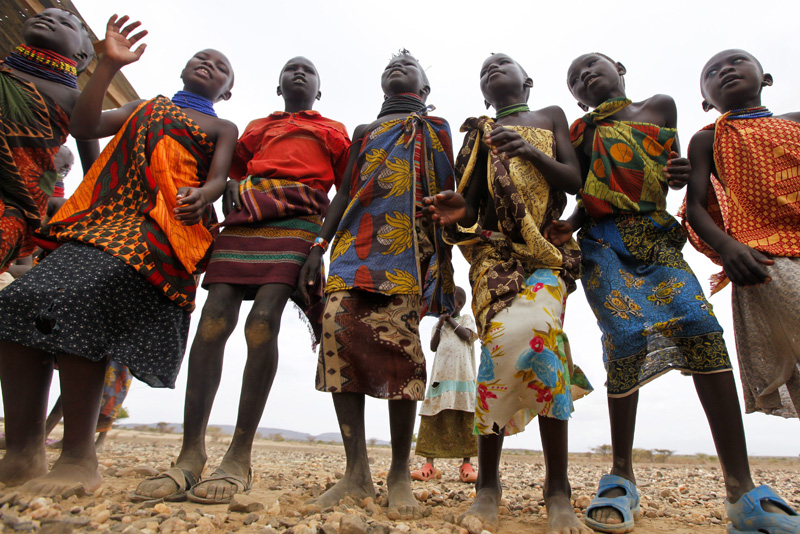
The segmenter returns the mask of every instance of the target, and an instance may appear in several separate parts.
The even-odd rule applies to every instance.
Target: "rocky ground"
[[[415,482],[415,493],[425,510],[423,519],[405,522],[389,520],[382,505],[385,499],[385,479],[390,450],[382,446],[369,449],[374,481],[380,492],[377,498],[355,503],[350,499],[329,511],[304,503],[333,484],[345,469],[341,446],[284,442],[258,441],[253,456],[256,475],[252,492],[236,499],[230,506],[159,502],[131,503],[126,497],[142,479],[167,468],[179,449],[179,435],[113,430],[100,459],[106,483],[95,494],[45,498],[18,493],[14,488],[0,488],[0,531],[45,533],[108,532],[155,534],[246,532],[257,534],[469,534],[454,522],[469,506],[474,488],[457,480],[458,461],[442,461],[443,479],[432,482]],[[689,534],[723,533],[725,523],[723,482],[719,466],[711,459],[672,458],[668,464],[643,463],[637,466],[643,516],[635,531],[640,534],[662,532]],[[542,493],[544,470],[542,454],[511,451],[503,456],[502,468],[505,506],[501,508],[500,533],[543,533],[547,522]],[[753,465],[756,482],[769,484],[796,508],[800,508],[800,459],[754,459]],[[576,455],[571,460],[570,475],[576,512],[582,517],[598,481],[609,465],[605,458]],[[222,457],[227,444],[224,439],[210,445],[209,456],[213,459]]]

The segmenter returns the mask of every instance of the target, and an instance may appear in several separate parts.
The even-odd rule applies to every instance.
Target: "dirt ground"
[[[180,448],[180,435],[120,430],[111,431],[100,459],[105,485],[93,495],[47,498],[25,495],[12,488],[0,488],[0,527],[6,531],[29,531],[46,533],[107,531],[127,534],[239,532],[305,534],[346,534],[339,522],[344,515],[359,516],[365,534],[467,533],[453,523],[468,507],[474,494],[473,486],[458,481],[458,460],[441,461],[442,480],[414,483],[415,494],[424,506],[425,518],[406,522],[389,520],[380,504],[385,500],[385,479],[391,454],[388,447],[370,447],[370,462],[379,495],[375,503],[344,502],[332,511],[321,511],[304,503],[341,477],[344,470],[344,454],[340,445],[257,440],[252,458],[255,472],[253,490],[239,502],[242,512],[229,510],[228,505],[200,505],[193,503],[130,502],[128,495],[144,477],[168,468]],[[670,458],[668,462],[637,464],[638,489],[641,495],[643,517],[637,522],[636,533],[719,534],[725,528],[724,489],[720,469],[713,458]],[[500,533],[545,533],[546,515],[542,494],[544,471],[542,454],[528,451],[509,451],[503,455],[502,467],[505,506],[501,508]],[[800,509],[800,459],[753,458],[752,465],[756,484],[767,483],[795,507]],[[608,469],[608,460],[598,456],[572,455],[570,472],[575,510],[581,518],[599,479]],[[209,445],[209,467],[214,468],[228,446],[226,438],[218,438]]]

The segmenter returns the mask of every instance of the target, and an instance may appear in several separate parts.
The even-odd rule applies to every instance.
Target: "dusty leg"
[[[411,490],[411,479],[408,465],[413,435],[413,430],[416,413],[416,401],[408,400],[388,400],[392,455],[392,460],[387,479],[388,493],[388,509],[387,518],[395,520],[407,520],[421,517],[421,510]]]
[[[636,484],[633,468],[632,454],[639,395],[638,390],[629,395],[619,398],[608,397],[608,403],[611,431],[613,466],[610,474],[622,477]],[[592,511],[591,517],[598,522],[608,525],[617,525],[623,523],[623,517],[618,511],[612,508],[604,507]],[[619,488],[613,488],[598,495],[600,497],[612,498],[625,495],[625,491]]]
[[[0,481],[9,486],[18,485],[45,474],[47,470],[44,444],[45,440],[45,422],[47,402],[53,369],[53,357],[47,353],[12,343],[0,342],[0,378],[5,414],[6,452],[0,463]]]
[[[539,417],[539,424],[545,461],[546,473],[544,496],[548,517],[547,534],[565,534],[592,533],[592,531],[579,520],[575,514],[571,502],[571,490],[567,475],[568,459],[568,421],[547,417]]]
[[[63,414],[62,401],[61,396],[59,396],[46,420],[45,427],[46,437],[49,435],[61,420],[63,418]]]
[[[493,532],[497,530],[499,522],[498,517],[498,512],[502,491],[499,474],[499,464],[503,445],[504,435],[491,434],[478,436],[478,458],[479,466],[476,484],[476,496],[472,504],[465,514],[460,519],[461,524],[471,531],[478,530],[478,525],[472,525],[476,519],[481,523],[480,528]]]
[[[693,377],[697,393],[706,414],[720,461],[725,481],[727,497],[730,502],[736,502],[742,495],[755,488],[751,476],[741,413],[733,372],[707,374],[694,374]],[[772,508],[768,511],[780,512],[780,509],[766,502]]]
[[[94,492],[102,483],[102,478],[99,472],[94,443],[95,430],[99,413],[106,366],[106,360],[94,361],[75,355],[62,354],[57,356],[59,371],[65,425],[62,452],[49,473],[26,483],[24,490],[34,493],[46,495],[56,495],[81,486],[86,492]]]
[[[367,452],[364,423],[364,417],[365,395],[355,393],[333,393],[332,396],[339,424],[346,456],[346,468],[344,477],[331,488],[320,496],[310,501],[320,506],[323,510],[337,504],[347,495],[351,496],[357,501],[367,497],[375,497],[375,490],[372,482]]]
[[[291,286],[283,284],[269,284],[261,287],[256,295],[254,304],[245,324],[245,333],[248,349],[248,356],[243,375],[236,429],[231,443],[219,467],[227,473],[247,479],[251,465],[252,444],[268,398],[278,365],[278,337],[283,310],[293,290]],[[228,502],[237,490],[236,486],[224,481],[210,481],[197,484],[192,493],[199,497],[216,500],[220,502]]]
[[[221,380],[224,350],[226,342],[236,325],[244,291],[244,287],[225,284],[212,284],[210,289],[191,348],[188,365],[188,376],[184,412],[184,430],[181,450],[176,462],[176,467],[190,472],[199,480],[206,462],[205,435],[213,402]],[[169,478],[142,481],[134,492],[137,494],[155,499],[164,497],[178,491],[175,482]]]

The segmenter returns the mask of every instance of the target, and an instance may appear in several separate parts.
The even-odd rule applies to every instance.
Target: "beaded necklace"
[[[8,56],[4,60],[5,64],[21,72],[77,89],[77,62],[52,51],[21,44]]]
[[[756,107],[732,110],[728,113],[727,118],[728,120],[747,119],[769,117],[774,114],[764,106],[758,106]]]
[[[176,93],[172,98],[174,104],[181,108],[185,108],[192,109],[210,116],[217,117],[212,101],[204,97],[187,91],[181,90]]]
[[[403,93],[389,97],[383,102],[378,118],[391,114],[396,114],[403,113],[405,114],[425,112],[428,110],[419,95],[412,93]]]
[[[526,112],[530,111],[529,106],[525,103],[521,103],[519,104],[515,104],[501,108],[502,109],[497,110],[496,120],[518,112]]]

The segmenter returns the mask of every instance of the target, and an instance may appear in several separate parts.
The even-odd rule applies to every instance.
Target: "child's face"
[[[425,99],[429,91],[422,68],[419,64],[413,57],[405,55],[400,55],[390,61],[381,76],[381,86],[386,96],[394,96],[403,93],[414,93]]]
[[[185,89],[196,94],[203,96],[215,102],[230,97],[230,91],[233,81],[233,69],[227,57],[219,51],[211,49],[206,49],[195,54],[187,63],[181,74]]]
[[[761,88],[772,83],[770,74],[765,75],[760,64],[752,55],[742,50],[726,50],[715,55],[705,65],[701,74],[701,91],[705,99],[704,106],[707,110],[713,107],[723,113],[732,109],[745,108],[760,105]]]
[[[281,73],[279,81],[279,93],[286,101],[311,102],[320,97],[320,83],[317,71],[313,63],[305,57],[295,57],[287,62]]]
[[[532,80],[528,78],[517,62],[505,54],[494,54],[483,63],[480,73],[480,87],[486,102],[494,106],[499,97],[513,93],[524,92],[526,87],[532,87]]]
[[[22,33],[24,41],[28,45],[50,50],[71,59],[76,59],[75,55],[81,50],[83,37],[83,30],[81,21],[74,15],[66,11],[56,8],[48,8],[26,20],[23,26]]]
[[[464,290],[459,287],[456,290],[454,297],[454,314],[458,314],[466,303],[466,294]]]
[[[626,96],[622,79],[625,69],[621,64],[612,62],[599,54],[585,54],[575,59],[568,69],[567,80],[569,89],[578,102],[593,108],[597,106],[610,98],[618,96]]]

